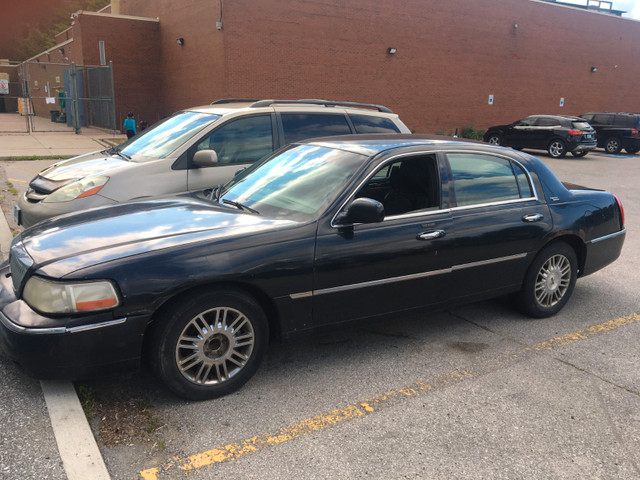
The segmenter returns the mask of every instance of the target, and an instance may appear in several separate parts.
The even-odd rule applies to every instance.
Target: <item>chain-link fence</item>
[[[112,64],[99,66],[37,62],[10,63],[14,73],[3,83],[0,78],[0,93],[0,107],[0,113],[12,113],[25,117],[24,130],[19,126],[22,122],[11,122],[14,127],[26,132],[63,131],[74,131],[78,133],[82,127],[97,127],[116,130]]]

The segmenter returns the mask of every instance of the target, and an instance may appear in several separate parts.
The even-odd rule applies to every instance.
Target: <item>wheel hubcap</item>
[[[552,156],[557,156],[561,155],[564,151],[564,147],[561,143],[557,142],[553,142],[555,143],[552,143],[549,149]]]
[[[489,138],[489,144],[498,145],[500,144],[500,141],[498,137],[497,137],[494,136]]]
[[[536,299],[541,306],[550,307],[555,305],[563,298],[569,287],[571,279],[571,266],[569,260],[564,255],[555,255],[547,260],[539,271],[536,281]]]
[[[192,319],[185,327],[179,336],[175,354],[176,362],[180,373],[191,382],[202,385],[217,384],[227,381],[239,372],[246,364],[251,356],[255,342],[254,330],[248,318],[241,312],[233,308],[219,307],[201,313]]]

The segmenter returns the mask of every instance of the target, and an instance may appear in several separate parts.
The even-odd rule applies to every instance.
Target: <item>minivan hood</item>
[[[117,169],[125,168],[133,164],[122,158],[105,155],[104,152],[95,152],[76,157],[60,162],[54,164],[41,172],[39,176],[52,181],[59,182],[77,179],[95,175],[104,174]]]
[[[272,230],[278,230],[296,223],[292,221],[268,218],[213,204],[203,200],[179,198],[158,199],[99,208],[62,216],[42,222],[24,231],[15,241],[21,241],[38,269],[51,265],[44,273],[53,277],[60,277],[80,268],[120,258],[202,241],[225,241],[241,236],[253,235]]]

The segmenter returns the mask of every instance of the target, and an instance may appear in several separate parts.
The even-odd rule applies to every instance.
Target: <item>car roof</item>
[[[340,101],[331,101],[315,99],[287,100],[266,100],[244,99],[223,99],[212,102],[210,105],[204,105],[183,109],[186,111],[195,111],[213,114],[222,115],[243,110],[251,111],[255,112],[259,109],[266,109],[272,111],[276,109],[292,111],[299,110],[322,112],[334,110],[364,113],[375,115],[386,115],[390,114],[395,115],[392,110],[382,105]]]
[[[434,135],[396,134],[370,134],[366,135],[349,135],[328,137],[314,138],[296,143],[321,146],[331,148],[344,150],[369,156],[371,156],[387,150],[401,148],[407,148],[419,146],[430,146],[434,147],[451,146],[461,146],[468,147],[471,145],[484,148],[492,148],[485,143],[473,140]]]
[[[577,116],[566,115],[552,114],[536,114],[534,115],[530,115],[526,118],[538,117],[553,118],[551,119],[562,120],[583,121],[584,121],[584,119]]]

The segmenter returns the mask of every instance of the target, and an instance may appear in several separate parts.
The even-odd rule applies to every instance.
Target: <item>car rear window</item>
[[[391,119],[384,117],[379,117],[366,115],[350,114],[350,118],[354,126],[356,133],[361,134],[392,133],[400,133],[399,129]]]
[[[573,128],[581,130],[589,129],[592,127],[586,122],[579,122],[573,121],[572,124]]]
[[[291,143],[310,138],[337,135],[343,135],[350,134],[351,130],[344,114],[312,114],[282,113],[281,115],[284,132],[284,143]]]

